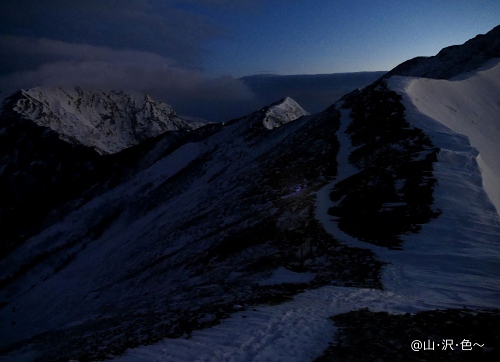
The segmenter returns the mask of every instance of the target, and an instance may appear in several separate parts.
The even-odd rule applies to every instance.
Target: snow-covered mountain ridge
[[[488,175],[500,176],[492,163],[486,173],[480,160],[498,149],[487,142],[487,133],[497,134],[498,70],[491,62],[482,63],[483,68],[471,70],[467,55],[457,59],[457,70],[464,59],[466,71],[449,80],[395,76],[382,79],[349,94],[320,113],[308,115],[294,102],[287,98],[241,118],[192,130],[167,132],[114,154],[102,155],[90,147],[61,140],[58,132],[18,116],[0,119],[0,178],[2,231],[17,222],[12,247],[2,249],[0,275],[0,361],[51,361],[120,359],[124,361],[312,360],[327,350],[332,359],[360,360],[351,351],[363,351],[361,360],[447,360],[439,351],[411,351],[412,339],[465,339],[486,345],[470,354],[477,360],[495,360],[500,356],[498,322],[486,338],[484,318],[476,322],[477,315],[499,316],[500,219],[485,185]],[[356,316],[369,317],[382,337],[367,334]],[[27,234],[25,220],[28,212],[43,219]],[[442,323],[430,314],[419,322],[419,312],[441,309]],[[392,317],[407,319],[390,337]],[[345,317],[352,333],[327,317]],[[450,355],[457,361],[470,361],[468,352]],[[363,340],[377,340],[372,350],[364,348]],[[419,329],[437,324],[450,328],[440,332],[433,328]],[[452,48],[464,55],[475,46]],[[425,72],[433,73],[431,62]]]
[[[22,90],[13,96],[12,110],[22,117],[33,121],[40,126],[47,127],[59,133],[61,138],[69,142],[76,142],[88,147],[92,147],[101,154],[108,154],[115,153],[139,143],[149,138],[154,137],[169,131],[194,129],[200,126],[199,122],[192,123],[181,120],[176,114],[172,107],[163,102],[154,100],[147,95],[134,95],[121,92],[110,92],[83,90],[79,88],[37,88]]]
[[[500,356],[498,330],[500,294],[498,279],[500,271],[500,218],[492,203],[494,199],[487,186],[489,182],[498,193],[500,183],[491,181],[500,175],[500,167],[485,167],[482,158],[499,151],[488,139],[498,137],[498,67],[487,61],[475,70],[457,60],[453,67],[466,71],[453,80],[392,76],[349,95],[334,106],[341,110],[340,127],[336,134],[340,144],[337,176],[317,193],[315,216],[326,230],[347,245],[372,250],[385,265],[381,271],[384,289],[327,287],[306,291],[289,302],[278,306],[260,306],[239,311],[219,325],[193,333],[189,339],[165,339],[159,343],[127,351],[118,361],[180,360],[283,360],[290,361],[371,360],[404,361],[453,360],[460,361],[497,360]],[[411,344],[416,338],[423,341],[453,339],[455,352],[449,353],[440,349],[412,351]],[[486,347],[462,352],[458,343],[466,339]],[[323,350],[317,344],[326,334],[332,335],[333,343],[323,340],[324,358],[315,359]],[[385,248],[393,246],[394,238],[403,244],[400,250]],[[326,322],[326,316],[335,316],[335,324]],[[430,64],[424,72],[437,74]],[[289,277],[282,277],[282,282],[291,282]],[[458,53],[467,54],[466,50],[457,48]],[[371,323],[366,323],[366,315],[373,319]],[[391,318],[402,320],[399,326]]]

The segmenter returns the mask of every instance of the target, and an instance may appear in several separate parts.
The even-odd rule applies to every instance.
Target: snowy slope
[[[91,147],[102,154],[114,153],[137,144],[146,139],[157,136],[167,131],[183,129],[193,129],[199,127],[200,123],[192,123],[181,120],[175,113],[172,107],[162,102],[155,101],[149,96],[128,94],[121,92],[108,92],[83,90],[77,87],[72,89],[54,88],[37,88],[23,90],[14,95],[15,99],[12,109],[22,117],[33,121],[41,126],[48,127],[60,134],[61,139]]]
[[[265,306],[237,312],[228,320],[215,327],[192,333],[188,339],[167,339],[157,344],[127,351],[118,361],[160,361],[164,360],[187,361],[193,360],[214,361],[299,361],[312,360],[326,350],[335,327],[327,317],[366,307],[373,311],[385,311],[396,314],[426,310],[467,307],[472,309],[497,308],[500,302],[500,287],[498,280],[500,269],[500,220],[482,185],[483,173],[476,160],[478,153],[465,136],[457,133],[421,111],[418,105],[421,94],[412,93],[408,85],[417,81],[432,85],[432,80],[395,77],[388,80],[390,87],[402,95],[406,118],[411,125],[422,129],[440,149],[434,172],[437,182],[434,193],[434,206],[442,211],[441,215],[422,227],[419,233],[402,235],[404,250],[393,250],[366,243],[341,231],[334,219],[327,212],[333,204],[328,195],[337,183],[360,171],[347,160],[354,148],[345,132],[351,121],[348,110],[342,111],[342,121],[338,136],[340,141],[338,178],[317,192],[316,216],[327,231],[348,245],[371,249],[385,263],[382,275],[384,291],[366,288],[348,288],[328,286],[304,292],[289,302],[276,306]],[[464,103],[459,111],[468,114],[475,108],[473,102],[468,107]],[[274,278],[281,274],[285,281],[292,276],[277,268]],[[468,79],[489,79],[481,72],[477,72]],[[425,110],[439,112],[441,104],[437,102]],[[442,87],[441,99],[454,96],[453,90],[446,94]],[[478,88],[487,87],[488,80]],[[465,99],[473,94],[463,93]]]
[[[467,137],[473,147],[477,149],[479,153],[477,160],[480,166],[485,190],[500,214],[500,207],[500,150],[500,61],[496,59],[489,62],[483,70],[448,80],[441,80],[422,78],[408,78],[392,77],[390,83],[394,88],[405,92],[419,112],[437,121],[454,131]]]
[[[258,304],[296,293],[297,288],[328,283],[378,286],[375,269],[356,270],[367,262],[377,265],[370,254],[355,254],[350,249],[339,246],[319,229],[310,215],[314,212],[313,192],[333,177],[335,170],[337,112],[333,109],[320,115],[301,117],[271,130],[264,128],[262,112],[223,125],[213,125],[207,136],[191,139],[117,185],[70,210],[63,218],[27,240],[4,259],[8,267],[1,270],[0,279],[4,285],[1,294],[0,323],[3,327],[0,350],[10,355],[21,353],[27,341],[37,341],[33,348],[41,359],[49,360],[56,355],[90,360],[124,352],[124,348],[154,342],[166,335],[177,336],[213,324],[233,311],[233,305]],[[307,266],[307,276],[296,277],[303,270],[303,256],[312,251],[312,247],[325,256]],[[284,276],[274,270],[290,270],[288,284],[275,284]],[[326,242],[316,245],[314,240],[302,248],[303,241],[314,236]],[[333,264],[343,265],[342,270],[332,268]],[[65,331],[63,337],[57,335],[61,329]]]
[[[80,196],[91,187],[102,189],[112,179],[116,182],[141,164],[146,165],[155,160],[151,159],[139,160],[154,144],[162,143],[165,152],[179,144],[194,130],[207,124],[199,120],[187,121],[179,119],[171,107],[162,102],[156,102],[148,96],[118,92],[101,92],[71,88],[35,88],[25,91],[18,91],[6,99],[0,111],[0,189],[5,191],[0,200],[0,227],[4,232],[0,248],[0,254],[25,238],[50,214],[54,214],[59,207]]]
[[[167,339],[157,344],[129,350],[123,355],[113,360],[124,362],[139,361],[143,362],[150,361],[272,361],[291,362],[312,361],[327,348],[335,327],[328,317],[332,315],[368,306],[376,310],[400,311],[401,297],[396,294],[373,289],[364,289],[327,286],[319,289],[309,290],[296,296],[293,301],[273,306],[265,305],[242,311],[237,311],[231,318],[212,328],[193,332],[189,338]]]

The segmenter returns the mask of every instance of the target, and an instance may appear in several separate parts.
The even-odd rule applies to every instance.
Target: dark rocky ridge
[[[411,126],[405,119],[404,107],[398,94],[388,89],[384,80],[380,80],[362,90],[351,93],[343,98],[343,107],[351,110],[350,115],[352,121],[347,129],[353,148],[349,156],[349,162],[361,171],[337,183],[330,196],[337,205],[329,210],[330,214],[337,217],[339,228],[347,233],[364,241],[391,248],[402,248],[400,235],[410,232],[418,232],[421,226],[440,214],[432,208],[433,200],[433,187],[436,180],[433,176],[433,163],[437,160],[436,156],[439,150],[434,147],[430,139],[421,130]]]
[[[417,57],[404,62],[385,74],[382,78],[388,78],[394,75],[431,78],[440,79],[449,79],[460,74],[472,71],[482,66],[489,60],[495,58],[500,58],[500,25],[487,33],[478,35],[461,45],[450,46],[443,49],[436,55],[431,57]]]
[[[500,335],[497,330],[500,323],[500,310],[484,310],[456,309],[425,311],[414,314],[392,315],[385,312],[374,312],[364,309],[333,316],[332,320],[339,328],[335,338],[335,342],[314,362],[341,361],[372,361],[376,360],[393,361],[451,361],[455,362],[498,361],[500,357]],[[422,344],[417,352],[411,349],[414,340],[422,341]],[[443,349],[444,340],[453,340],[452,350],[449,346]],[[423,349],[424,343],[428,350]]]

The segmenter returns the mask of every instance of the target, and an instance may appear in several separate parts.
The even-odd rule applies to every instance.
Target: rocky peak
[[[186,122],[180,119],[170,105],[154,100],[148,95],[142,97],[122,92],[109,92],[84,90],[80,88],[46,88],[38,87],[14,93],[6,104],[10,109],[3,111],[12,111],[24,119],[33,121],[40,126],[47,127],[57,132],[63,140],[93,148],[101,154],[112,154],[140,143],[149,138],[154,137],[169,131],[195,129],[201,125]]]
[[[295,120],[305,115],[309,115],[309,113],[302,108],[296,101],[289,97],[285,97],[280,101],[270,105],[265,110],[265,115],[262,122],[264,126],[268,129],[272,129],[280,126],[287,123]]]
[[[276,128],[295,120],[305,115],[309,115],[310,113],[306,111],[295,101],[291,97],[286,97],[278,101],[266,106],[259,110],[241,118],[242,119],[246,119],[250,124],[250,128],[259,128],[263,127],[269,130]]]

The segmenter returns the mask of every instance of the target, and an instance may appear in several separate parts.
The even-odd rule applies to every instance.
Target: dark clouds
[[[97,45],[120,49],[129,49],[152,52],[171,58],[185,65],[192,66],[198,62],[204,50],[204,43],[221,34],[221,29],[200,15],[183,9],[174,4],[183,2],[152,0],[97,0],[75,1],[51,0],[38,1],[26,0],[8,0],[0,13],[0,21],[3,34],[36,38],[47,38],[72,43]]]
[[[90,88],[138,91],[148,93],[173,105],[178,112],[207,118],[214,121],[242,115],[254,106],[253,95],[243,83],[230,77],[207,77],[201,69],[202,57],[205,51],[205,43],[221,35],[222,30],[189,8],[195,6],[222,6],[226,0],[187,0],[183,1],[131,0],[97,0],[75,1],[50,0],[42,1],[22,0],[8,1],[0,15],[0,85],[3,95],[21,88],[37,86],[80,86]]]
[[[180,113],[205,117],[213,121],[221,120],[242,115],[254,105],[252,92],[240,81],[228,76],[214,78],[205,76],[201,70],[181,67],[173,60],[155,53],[115,49],[107,47],[84,44],[73,44],[47,39],[38,39],[0,36],[0,46],[5,49],[9,48],[21,58],[38,59],[39,64],[32,69],[23,69],[0,77],[2,89],[12,92],[18,89],[39,86],[80,86],[86,88],[109,90],[137,91],[150,94],[172,105]]]

